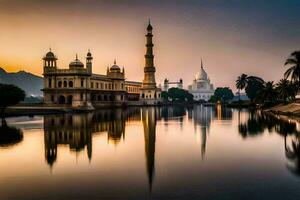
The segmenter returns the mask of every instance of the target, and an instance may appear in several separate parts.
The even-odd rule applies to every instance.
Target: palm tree
[[[276,89],[278,93],[278,97],[284,101],[285,104],[287,101],[287,99],[293,99],[295,96],[296,91],[295,90],[294,84],[292,84],[289,80],[285,79],[281,79],[276,85]]]
[[[249,77],[245,74],[241,74],[243,75],[240,75],[236,81],[236,88],[238,89],[239,101],[240,103],[240,90],[242,90],[246,87],[247,83],[247,77]]]
[[[290,65],[292,66],[288,69],[287,70],[284,75],[286,79],[290,77],[292,82],[297,83],[298,83],[298,88],[296,89],[299,89],[300,79],[300,50],[296,51],[294,51],[286,61],[284,65]]]
[[[277,91],[275,89],[274,82],[272,81],[268,81],[270,82],[266,82],[263,86],[263,87],[259,92],[257,96],[259,98],[257,99],[263,102],[275,102],[273,101],[277,98],[278,94],[277,96]]]

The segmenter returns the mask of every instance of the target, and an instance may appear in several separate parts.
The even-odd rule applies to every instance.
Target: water
[[[221,107],[209,107],[195,106],[191,108],[178,107],[168,108],[139,108],[104,110],[91,113],[74,114],[8,118],[7,121],[10,128],[0,129],[0,199],[31,199],[154,199],[300,199],[300,131],[298,123],[292,120],[281,119],[258,112],[244,110],[240,111]]]

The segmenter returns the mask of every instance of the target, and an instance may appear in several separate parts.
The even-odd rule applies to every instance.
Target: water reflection
[[[49,115],[44,117],[44,130],[45,152],[45,158],[51,167],[56,160],[57,156],[57,145],[69,145],[70,151],[78,152],[87,149],[87,155],[90,161],[92,158],[92,134],[107,132],[108,138],[107,137],[108,142],[117,145],[121,139],[125,139],[125,120],[135,120],[139,119],[139,110],[137,109],[124,110],[120,109],[113,110],[105,110],[97,112],[92,113],[70,114],[63,115],[59,116],[53,116]]]
[[[21,178],[15,181],[24,181],[24,174],[37,177],[36,185],[43,185],[46,192],[50,185],[59,185],[55,189],[56,194],[65,195],[71,199],[70,192],[79,195],[88,193],[98,197],[124,197],[128,199],[145,199],[149,194],[149,190],[154,199],[171,195],[175,192],[174,198],[181,194],[196,194],[204,198],[215,194],[222,198],[223,191],[229,191],[239,197],[241,193],[233,188],[248,184],[252,187],[242,188],[244,194],[265,187],[256,181],[260,177],[268,187],[268,191],[273,191],[279,184],[284,185],[289,184],[290,191],[296,191],[295,178],[300,175],[300,127],[297,121],[286,118],[268,114],[258,111],[236,110],[220,106],[208,107],[196,105],[192,107],[166,107],[156,108],[152,107],[104,110],[88,113],[42,116],[32,125],[32,119],[28,119],[27,125],[24,119],[12,119],[9,128],[0,127],[0,146],[8,146],[19,143],[13,148],[2,149],[1,154],[3,161],[0,165],[0,169],[9,171],[8,176],[2,175],[3,182],[2,187],[6,185],[6,181],[16,174]],[[10,168],[9,163],[13,160],[17,167],[21,163],[28,163],[24,166],[32,166],[32,160],[37,163],[32,169],[25,167],[21,170]],[[4,137],[4,132],[16,137],[8,139]],[[221,192],[216,194],[212,187],[222,188]],[[20,130],[12,127],[12,125],[22,128],[25,137]],[[8,187],[14,189],[17,183],[11,183]],[[75,166],[72,156],[77,157]],[[82,179],[80,183],[71,180]],[[49,173],[49,165],[52,171],[56,173]],[[23,156],[27,153],[35,156]],[[28,197],[33,193],[29,190]]]
[[[243,138],[252,137],[263,134],[266,130],[270,133],[275,132],[284,138],[284,144],[285,154],[288,161],[287,167],[294,175],[300,176],[300,132],[297,127],[298,122],[296,120],[292,120],[286,117],[282,116],[277,116],[273,114],[263,112],[254,110],[248,112],[248,119],[244,122],[239,122],[238,128],[240,133]]]
[[[9,147],[15,145],[19,143],[23,140],[23,133],[20,129],[13,127],[7,126],[6,124],[2,126],[0,126],[0,147]]]
[[[142,121],[144,133],[145,149],[146,167],[147,171],[150,190],[151,190],[154,176],[155,166],[155,149],[156,127],[156,122],[161,119],[161,114],[160,109],[152,107],[147,107],[140,110],[136,108],[127,110],[118,109],[112,110],[105,110],[93,113],[75,114],[70,114],[59,116],[45,116],[44,121],[44,131],[45,153],[45,157],[48,164],[52,167],[57,158],[57,149],[58,145],[68,145],[71,151],[79,152],[87,148],[87,155],[90,161],[92,158],[92,135],[94,134],[106,132],[108,136],[108,142],[117,145],[121,139],[125,140],[125,127],[126,121]]]
[[[156,130],[156,124],[157,120],[160,120],[161,118],[160,110],[157,108],[150,107],[148,108],[144,108],[141,110],[142,114],[142,119],[144,131],[145,148],[146,166],[147,172],[150,191],[152,190],[152,185],[154,177],[155,171],[155,150]]]

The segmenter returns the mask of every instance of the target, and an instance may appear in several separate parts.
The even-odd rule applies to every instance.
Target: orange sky
[[[19,0],[0,0],[0,22],[1,26],[0,43],[0,66],[9,71],[25,70],[38,75],[42,73],[42,58],[50,46],[59,58],[58,63],[60,68],[67,68],[69,62],[75,58],[75,53],[83,61],[88,49],[91,49],[94,59],[94,73],[105,73],[107,65],[112,65],[115,57],[117,60],[117,64],[125,67],[127,79],[141,81],[143,77],[143,72],[145,48],[145,30],[149,16],[151,18],[154,29],[154,47],[157,82],[161,83],[166,77],[173,81],[183,77],[185,87],[191,82],[195,74],[199,70],[201,57],[203,58],[205,68],[215,86],[229,86],[234,88],[234,81],[239,74],[244,73],[258,75],[267,80],[277,80],[281,78],[285,69],[283,66],[284,60],[292,51],[297,49],[299,38],[288,32],[279,32],[284,25],[289,25],[284,12],[278,16],[277,10],[266,10],[265,4],[252,5],[226,4],[216,0],[208,1],[183,1],[179,0],[171,1],[155,1],[119,0],[113,1],[107,0],[99,1],[69,0],[46,2],[34,0],[23,1]],[[250,12],[252,7],[257,13]]]

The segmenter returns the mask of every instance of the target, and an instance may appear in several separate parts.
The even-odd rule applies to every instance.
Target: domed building
[[[125,81],[125,70],[117,65],[115,60],[111,67],[108,67],[106,75],[96,74],[92,73],[92,62],[93,58],[90,50],[86,55],[86,64],[80,61],[77,55],[75,59],[69,63],[69,68],[59,68],[57,64],[57,58],[51,50],[43,57],[44,63],[44,86],[43,90],[44,96],[44,102],[46,105],[64,107],[78,109],[90,110],[96,107],[106,106],[110,106],[114,105],[119,106],[130,103],[130,101],[138,101],[139,94],[139,90],[142,84],[141,82],[137,82]]]
[[[202,59],[201,61],[201,67],[200,72],[197,73],[194,80],[193,80],[192,84],[188,86],[188,89],[191,94],[193,94],[194,98],[195,101],[203,100],[208,101],[214,93],[214,88],[213,84],[210,83],[210,80],[203,66]]]
[[[146,43],[146,49],[144,73],[144,78],[143,82],[130,81],[126,80],[124,67],[119,67],[116,63],[116,59],[112,66],[107,68],[107,74],[97,74],[93,73],[93,59],[91,51],[87,51],[85,63],[81,62],[76,54],[76,59],[69,63],[69,67],[60,67],[55,53],[50,50],[43,58],[43,66],[44,86],[42,90],[44,95],[44,104],[53,107],[57,106],[61,108],[68,109],[91,110],[97,107],[110,106],[139,105],[145,104],[150,105],[155,105],[161,103],[161,89],[156,87],[154,61],[152,37],[153,37],[152,30],[153,28],[150,23],[147,28]],[[98,70],[101,67],[97,66]]]

